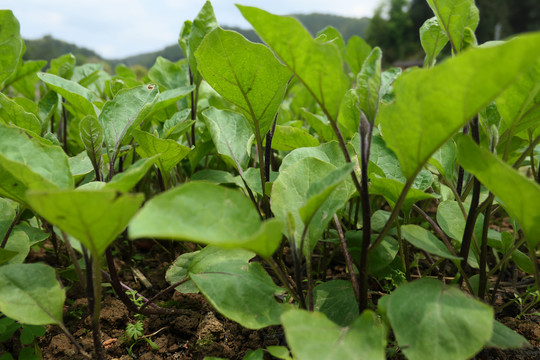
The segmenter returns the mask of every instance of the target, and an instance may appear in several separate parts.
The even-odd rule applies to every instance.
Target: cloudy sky
[[[94,50],[106,58],[119,58],[151,51],[155,51],[176,43],[182,25],[185,20],[192,20],[204,4],[205,0],[1,0],[0,8],[12,10],[21,24],[21,33],[24,38],[35,39],[47,35]],[[219,24],[230,26],[249,27],[234,4],[257,6],[275,14],[307,13],[320,12],[352,17],[371,17],[380,0],[215,0],[212,2]]]

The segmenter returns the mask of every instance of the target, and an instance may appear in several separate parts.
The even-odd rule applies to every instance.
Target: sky
[[[177,43],[178,35],[185,20],[193,20],[206,0],[0,0],[0,9],[11,9],[19,21],[23,38],[38,39],[46,35],[93,50],[105,58],[111,59],[160,50],[167,46]],[[256,6],[272,13],[281,15],[301,13],[326,13],[350,17],[371,17],[381,0],[220,0],[214,0],[212,4],[219,24],[225,26],[250,27],[233,4],[238,3],[243,5]]]

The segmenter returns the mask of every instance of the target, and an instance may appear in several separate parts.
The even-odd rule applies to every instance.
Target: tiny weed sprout
[[[538,258],[540,232],[540,32],[519,34],[507,40],[479,43],[474,35],[481,15],[473,0],[426,0],[434,15],[420,27],[420,41],[425,54],[424,66],[405,70],[387,66],[384,52],[356,36],[347,41],[331,26],[313,37],[297,19],[246,6],[236,5],[262,41],[254,44],[239,33],[219,27],[211,3],[207,1],[194,20],[184,22],[178,42],[186,58],[175,62],[159,57],[143,77],[121,64],[110,74],[99,64],[78,64],[71,54],[48,61],[23,60],[25,48],[17,20],[9,9],[0,12],[0,359],[52,357],[39,349],[60,337],[68,342],[65,355],[100,360],[130,355],[137,359],[142,348],[162,354],[169,350],[190,358],[212,359],[216,346],[229,340],[229,325],[256,334],[234,359],[262,360],[266,353],[283,360],[354,359],[466,360],[491,351],[529,351],[539,358],[538,340],[504,325],[538,318],[540,275]],[[123,335],[118,348],[102,316],[113,300]],[[166,265],[159,278],[143,275],[151,261]],[[193,337],[189,342],[170,343],[177,333]],[[85,331],[72,333],[79,323]],[[134,263],[144,271],[128,269]]]

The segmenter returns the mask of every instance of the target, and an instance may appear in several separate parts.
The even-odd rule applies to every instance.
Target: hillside
[[[180,48],[177,44],[173,44],[159,51],[141,54],[119,59],[105,59],[95,52],[91,50],[50,37],[45,35],[42,39],[30,40],[25,39],[27,49],[24,58],[26,60],[44,59],[49,61],[66,53],[72,53],[77,57],[78,63],[104,61],[110,64],[112,68],[121,63],[128,66],[139,65],[149,68],[153,65],[157,57],[161,56],[172,61],[176,61],[184,57]],[[348,39],[355,34],[364,37],[370,18],[351,18],[326,14],[314,14],[299,14],[292,15],[300,20],[312,35],[314,35],[326,26],[332,26],[338,29],[342,33],[344,38]],[[234,27],[224,27],[228,29],[237,31],[245,36],[249,41],[260,42],[259,38],[253,30],[249,29],[242,29]]]

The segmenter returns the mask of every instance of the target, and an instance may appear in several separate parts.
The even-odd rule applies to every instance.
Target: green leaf
[[[331,42],[322,43],[312,38],[308,32],[296,18],[274,15],[258,8],[237,5],[245,19],[250,23],[261,38],[276,54],[283,62],[299,79],[306,87],[319,104],[330,121],[336,121],[342,97],[349,87],[349,82],[343,70],[343,61],[338,47]]]
[[[185,56],[188,60],[190,68],[193,74],[193,83],[197,84],[201,82],[201,78],[200,76],[197,62],[198,60],[195,54],[196,51],[207,34],[218,27],[217,19],[216,19],[213,8],[210,1],[206,1],[204,5],[191,24],[189,30],[189,36],[187,42],[187,46],[183,47]]]
[[[31,138],[21,129],[14,127],[0,124],[0,194],[4,196],[24,204],[26,203],[26,191],[30,189],[51,189],[60,188],[64,189],[73,188],[73,178],[69,168],[68,157],[60,147],[44,144],[36,138]]]
[[[243,115],[229,110],[221,110],[211,107],[202,113],[204,121],[209,131],[217,151],[230,166],[236,167],[236,162],[238,162],[243,170],[247,167],[250,156],[248,149],[248,143],[252,134],[249,123]]]
[[[358,307],[353,289],[350,281],[342,280],[332,280],[318,285],[313,289],[314,299],[314,310],[324,314],[335,323],[341,326],[348,326],[359,316]]]
[[[535,46],[540,42],[540,33],[517,37],[501,45],[471,49],[430,69],[417,69],[405,73],[394,86],[396,99],[394,103],[385,106],[381,106],[378,117],[387,146],[395,152],[401,164],[404,175],[409,179],[415,176],[432,154],[510,84],[521,73],[534,64],[540,55],[540,47]]]
[[[498,321],[493,319],[493,331],[492,335],[490,339],[486,344],[487,347],[493,347],[501,349],[521,348],[526,347],[530,347],[529,342],[522,336]]]
[[[449,39],[453,50],[458,53],[465,48],[466,32],[466,28],[470,28],[473,32],[475,30],[479,22],[479,11],[475,4],[474,0],[426,0],[438,19],[439,25]]]
[[[73,75],[74,68],[76,63],[76,59],[74,55],[70,53],[71,54],[66,54],[59,57],[51,60],[51,66],[47,72],[61,77],[65,79],[70,79]]]
[[[262,357],[264,356],[263,349],[258,349],[256,350],[248,350],[242,359],[243,360],[261,360],[265,359]]]
[[[346,46],[344,59],[348,65],[353,74],[356,75],[361,69],[364,62],[367,58],[371,51],[371,46],[365,42],[366,41],[357,35],[353,35],[348,41]]]
[[[0,239],[2,239],[8,230],[16,216],[16,210],[12,205],[11,201],[4,198],[0,198]]]
[[[199,253],[199,251],[185,253],[177,257],[177,258],[167,271],[165,277],[170,284],[174,284],[182,280],[187,280],[182,284],[176,287],[175,290],[181,293],[197,293],[200,291],[198,289],[191,279],[188,279],[189,275],[189,267],[192,261]]]
[[[75,184],[77,183],[94,170],[93,164],[87,154],[86,151],[82,151],[82,152],[68,159],[71,172],[73,176]]]
[[[453,256],[443,242],[437,238],[429,231],[417,225],[408,224],[408,225],[401,226],[401,231],[403,238],[416,247],[429,253],[435,255],[448,259],[455,260],[460,260],[460,257]]]
[[[12,232],[5,246],[5,250],[16,252],[16,255],[11,258],[8,262],[10,264],[14,264],[23,263],[29,253],[30,249],[30,243],[28,235],[24,231],[18,230]]]
[[[371,178],[370,194],[382,195],[393,209],[404,187],[403,183],[397,180],[389,178],[381,178],[374,174]],[[424,192],[414,188],[411,188],[407,193],[405,200],[402,206],[404,211],[408,212],[416,202],[428,199],[434,199],[433,195]]]
[[[273,136],[271,145],[272,149],[280,151],[290,151],[298,148],[307,147],[313,147],[319,145],[319,141],[305,130],[304,129],[288,126],[277,125],[275,128],[274,136]]]
[[[195,53],[199,70],[207,82],[222,96],[237,106],[250,122],[254,133],[262,138],[270,128],[276,113],[284,96],[288,81],[291,75],[287,68],[280,63],[269,49],[261,44],[251,43],[238,33],[217,28],[206,36]]]
[[[458,155],[457,160],[464,169],[472,174],[497,197],[499,201],[510,215],[517,220],[524,232],[530,247],[535,248],[540,242],[540,185],[518,173],[515,169],[505,163],[492,154],[488,150],[478,147],[469,137],[460,137],[458,140]]]
[[[286,224],[289,220],[289,214],[293,215],[295,228],[294,232],[297,246],[300,246],[303,231],[305,227],[300,214],[300,209],[307,205],[310,198],[321,192],[321,186],[310,194],[309,189],[316,183],[323,181],[328,174],[337,168],[333,165],[312,157],[306,157],[285,168],[281,168],[278,178],[273,183],[271,198],[271,209],[276,217]],[[315,210],[316,212],[310,223],[306,243],[309,239],[309,247],[303,247],[308,254],[314,248],[322,233],[331,220],[334,213],[344,206],[349,196],[349,192],[346,184],[340,184],[326,200],[323,205],[313,203],[306,207],[303,214],[308,219],[310,214]]]
[[[444,47],[448,42],[448,38],[446,34],[439,24],[436,16],[425,21],[420,30],[420,36],[421,44],[426,54],[424,62],[424,67],[431,67],[435,65],[436,59],[439,54]]]
[[[398,253],[399,247],[398,242],[393,237],[385,236],[382,242],[372,251],[368,253],[369,260],[368,265],[370,273],[376,273],[388,267],[393,261]],[[362,245],[363,234],[361,230],[356,231],[347,231],[345,234],[347,242],[349,245],[349,250],[353,258],[357,263],[360,261]],[[372,244],[376,240],[377,235],[373,233],[370,240]]]
[[[99,115],[99,109],[94,104],[100,100],[98,95],[74,81],[65,79],[56,75],[45,73],[38,73],[37,76],[48,85],[48,87],[55,91],[63,97],[79,112],[85,115]]]
[[[448,141],[437,150],[428,161],[431,164],[437,169],[440,175],[449,180],[453,180],[455,162],[456,156],[456,147],[454,141]]]
[[[41,123],[38,117],[32,113],[28,112],[20,105],[2,93],[0,93],[0,117],[6,124],[10,123],[17,126],[28,130],[37,135],[41,135]]]
[[[501,139],[509,140],[508,136],[512,136],[526,129],[531,129],[537,127],[540,120],[540,60],[526,72],[504,92],[496,99],[497,108],[502,118],[502,122],[499,130],[502,135]]]
[[[380,48],[375,47],[365,61],[357,78],[357,88],[356,90],[359,102],[358,107],[364,114],[369,122],[374,123],[377,112],[380,99],[381,81],[381,68],[382,52]],[[358,122],[360,117],[359,116],[357,120]]]
[[[250,200],[239,191],[223,187],[215,184],[203,182],[192,182],[163,193],[148,201],[143,208],[135,217],[129,225],[129,234],[130,238],[150,237],[197,242],[219,246],[225,248],[244,248],[255,252],[264,257],[270,256],[277,248],[281,240],[281,232],[282,224],[275,219],[261,223],[259,216]]]
[[[189,74],[189,70],[185,61],[179,61],[174,63],[160,56],[158,56],[154,64],[148,72],[148,78],[153,82],[159,85],[161,91],[185,87],[190,85]]]
[[[528,274],[534,274],[535,271],[534,266],[529,256],[517,249],[512,252],[512,257],[511,255],[512,260],[519,268],[519,269]]]
[[[151,157],[140,159],[129,167],[129,168],[121,173],[116,174],[109,182],[104,185],[104,188],[118,190],[124,192],[128,192],[134,188],[137,184],[145,175],[149,171],[153,164],[157,161],[158,155],[156,155]]]
[[[56,278],[56,274],[53,268],[44,264],[35,263],[33,264],[11,264],[0,267],[0,311],[7,316],[24,324],[41,325],[62,323],[62,315],[65,298],[65,293]]]
[[[166,139],[172,138],[173,139],[177,139],[192,126],[196,122],[193,120],[187,120],[191,112],[191,109],[184,109],[179,112],[175,113],[171,118],[165,121],[163,125],[163,129],[161,138]]]
[[[32,209],[49,222],[74,237],[90,250],[93,256],[100,256],[106,249],[124,229],[129,221],[138,210],[144,199],[144,195],[124,194],[111,190],[77,191],[66,191],[31,192],[27,196]]]
[[[135,149],[139,155],[143,157],[150,157],[158,155],[156,162],[163,176],[168,176],[169,172],[184,158],[188,155],[191,149],[171,139],[160,139],[146,132],[136,129],[133,132],[133,137],[139,146]]]
[[[290,304],[278,303],[274,295],[284,292],[272,281],[259,262],[248,262],[255,254],[241,250],[229,250],[207,247],[201,251],[193,261],[189,269],[191,278],[213,307],[223,315],[249,329],[258,329],[272,325],[280,324],[280,315],[291,308]]]
[[[103,162],[102,153],[102,148],[104,137],[103,129],[95,116],[89,115],[83,118],[79,124],[79,133],[87,154],[91,161],[95,171],[101,171],[101,167]]]
[[[317,133],[321,141],[326,141],[337,140],[337,137],[332,128],[330,123],[324,115],[318,115],[311,113],[304,108],[301,109],[301,110],[304,117],[309,126]]]
[[[288,348],[284,346],[267,346],[266,349],[268,353],[272,356],[282,360],[292,360]]]
[[[13,14],[11,10],[0,10],[0,23],[2,26],[0,29],[0,89],[3,89],[3,82],[7,79],[15,72],[20,61],[24,50],[24,44],[19,32],[19,22]]]
[[[302,310],[292,310],[283,314],[281,318],[287,341],[296,360],[310,360],[314,359],[327,360],[341,359],[356,360],[368,359],[372,360],[385,359],[386,333],[384,326],[378,321],[376,315],[370,310],[365,311],[348,327],[343,328],[329,320],[325,315],[317,312],[309,312]]]
[[[413,360],[433,359],[444,360],[452,360],[469,359],[479,351],[490,338],[493,326],[493,309],[488,305],[467,296],[458,289],[450,286],[446,286],[438,280],[424,278],[398,287],[390,296],[386,304],[388,317],[398,343],[407,358]]]
[[[116,154],[119,149],[121,144],[129,139],[132,131],[140,124],[151,111],[158,98],[158,89],[152,85],[144,85],[134,88],[121,90],[114,99],[105,103],[98,120],[104,131],[104,139],[107,150],[110,154]]]

